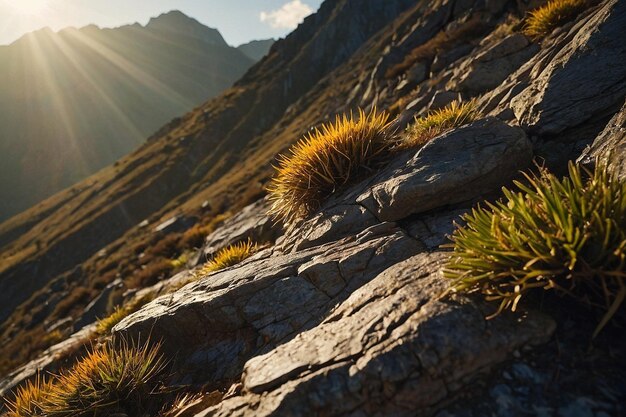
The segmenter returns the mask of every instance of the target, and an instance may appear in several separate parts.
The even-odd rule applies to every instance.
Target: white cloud
[[[295,29],[299,23],[301,23],[304,18],[313,12],[312,8],[306,4],[301,2],[301,0],[293,0],[287,3],[286,3],[278,9],[266,12],[265,10],[260,13],[260,20],[269,24],[272,28],[279,29]]]

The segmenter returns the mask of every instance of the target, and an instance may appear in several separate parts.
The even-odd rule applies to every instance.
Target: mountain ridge
[[[255,62],[239,51],[227,45],[216,30],[208,28],[203,32],[199,23],[191,18],[185,20],[196,24],[190,32],[187,24],[180,28],[181,15],[177,14],[174,23],[164,21],[171,13],[154,20],[150,26],[127,25],[114,29],[101,29],[91,25],[81,29],[69,28],[56,32],[46,29],[35,32],[0,50],[2,57],[0,95],[3,99],[0,134],[4,138],[0,146],[7,161],[1,169],[0,191],[4,198],[0,206],[0,218],[4,219],[109,164],[133,149],[164,123],[196,106],[227,88]]]

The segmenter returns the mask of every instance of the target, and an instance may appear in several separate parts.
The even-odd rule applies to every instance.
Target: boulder
[[[422,213],[440,207],[467,201],[498,189],[517,175],[519,171],[529,166],[532,158],[532,147],[523,131],[516,127],[512,127],[494,118],[488,118],[457,129],[433,139],[416,153],[397,159],[391,167],[380,174],[372,181],[372,185],[357,198],[357,202],[365,207],[381,221],[396,221],[418,213]]]

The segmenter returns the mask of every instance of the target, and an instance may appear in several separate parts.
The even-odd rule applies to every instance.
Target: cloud
[[[260,13],[260,21],[267,23],[273,28],[278,29],[295,29],[299,23],[301,23],[304,18],[313,12],[312,8],[306,4],[301,2],[301,0],[293,0],[284,4],[278,9],[266,12],[265,10]]]

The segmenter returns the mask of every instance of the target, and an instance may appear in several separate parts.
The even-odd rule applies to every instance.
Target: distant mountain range
[[[248,43],[238,48],[229,46],[217,30],[207,27],[178,11],[172,11],[150,20],[147,25],[134,24],[112,29],[102,29],[92,25],[80,29],[68,28],[56,33],[49,29],[43,29],[24,36],[9,46],[0,46],[0,222],[111,163],[135,148],[157,129],[176,116],[181,115],[225,90],[266,53],[273,40]]]

